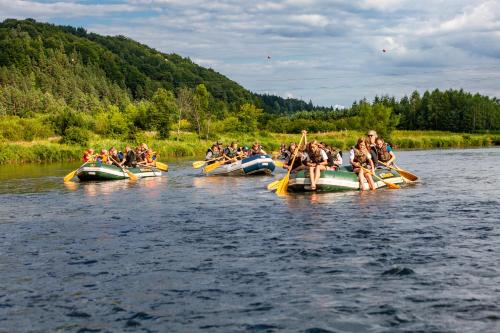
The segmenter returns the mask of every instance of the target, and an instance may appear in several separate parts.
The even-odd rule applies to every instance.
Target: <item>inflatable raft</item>
[[[353,190],[359,190],[359,185],[358,176],[352,171],[352,167],[348,166],[344,166],[339,169],[334,171],[330,170],[321,171],[321,175],[316,187],[316,191],[327,192],[335,192]],[[311,191],[309,173],[309,171],[304,170],[290,175],[288,186],[288,190],[292,192],[296,192]],[[405,182],[399,173],[393,170],[382,168],[375,169],[375,174],[386,182],[396,184],[400,184]],[[388,186],[375,177],[374,177],[372,177],[377,188]],[[368,183],[365,180],[364,185],[365,190],[369,189]]]
[[[271,156],[266,154],[267,155],[258,155],[250,156],[229,164],[225,164],[209,172],[205,172],[206,175],[216,175],[233,176],[254,175],[265,174],[270,175],[274,171],[275,167],[274,161],[273,161]]]
[[[78,169],[76,174],[78,178],[82,181],[97,180],[111,180],[128,179],[129,175],[122,169],[114,165],[106,165],[99,162],[91,162],[83,165]],[[137,167],[133,168],[127,168],[127,170],[136,175],[138,178],[153,177],[161,176],[162,172],[156,168],[152,167]]]

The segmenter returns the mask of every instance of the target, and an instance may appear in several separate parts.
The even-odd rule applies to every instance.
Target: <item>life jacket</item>
[[[360,163],[363,167],[365,167],[369,164],[367,155],[363,151],[359,150],[356,148],[354,148],[354,157],[353,161],[356,162]]]
[[[386,162],[390,160],[391,158],[391,156],[387,149],[387,143],[384,143],[382,147],[380,149],[377,145],[375,148],[376,148],[378,160],[379,160],[382,162]]]
[[[152,164],[154,162],[153,155],[151,155],[147,153],[145,157],[145,159],[148,164]]]
[[[235,157],[237,153],[236,154],[236,150],[235,150],[230,147],[226,147],[224,151],[225,155],[228,155],[226,156],[233,158],[231,157]]]
[[[335,165],[334,161],[336,156],[335,151],[326,150],[327,158],[327,162],[328,162],[327,166],[329,167],[333,167]]]
[[[321,153],[321,149],[319,149],[315,152],[311,151],[313,150],[308,151],[308,154],[310,159],[312,163],[318,164],[322,162],[323,162],[322,154]]]

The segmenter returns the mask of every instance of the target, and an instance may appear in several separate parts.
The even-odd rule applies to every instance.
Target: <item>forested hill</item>
[[[259,99],[248,91],[233,81],[211,69],[207,69],[197,65],[187,58],[174,54],[165,54],[123,36],[112,37],[89,33],[84,29],[36,22],[30,19],[20,21],[9,19],[0,24],[0,66],[13,67],[27,72],[32,67],[39,66],[48,58],[60,58],[65,55],[70,57],[70,61],[74,63],[78,62],[85,66],[92,67],[96,75],[104,74],[105,78],[130,93],[133,99],[150,98],[159,87],[169,90],[174,90],[182,86],[193,87],[203,82],[209,92],[215,99],[223,101],[229,105],[239,104],[243,101],[255,102]]]

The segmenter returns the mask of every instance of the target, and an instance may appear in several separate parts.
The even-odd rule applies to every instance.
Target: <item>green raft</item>
[[[99,162],[91,162],[83,165],[78,169],[76,174],[78,178],[82,181],[99,180],[113,180],[128,179],[129,177],[125,171],[118,167],[114,165],[109,165],[103,164]],[[162,172],[156,168],[152,167],[136,167],[134,168],[127,168],[127,170],[134,174],[139,178],[152,177],[156,177],[161,176]]]
[[[325,192],[336,192],[352,190],[359,190],[359,185],[358,176],[352,171],[352,167],[348,166],[344,166],[337,170],[329,170],[321,171],[321,175],[316,187],[316,191]],[[311,191],[309,172],[307,169],[290,175],[288,186],[288,190],[292,192],[298,192]],[[400,184],[405,182],[399,173],[393,170],[382,168],[375,169],[375,174],[382,179],[387,182],[395,184]],[[375,177],[372,177],[377,188],[386,187],[386,184]],[[365,190],[369,189],[368,183],[365,180],[364,185]]]

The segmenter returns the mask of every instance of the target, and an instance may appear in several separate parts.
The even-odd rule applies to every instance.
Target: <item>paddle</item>
[[[205,172],[207,173],[213,170],[214,170],[222,165],[226,162],[225,158],[224,160],[215,162],[206,166],[204,169]]]
[[[274,164],[278,167],[282,167],[281,168],[285,165],[284,164],[282,161],[278,160],[273,160]]]
[[[361,169],[362,169],[367,173],[372,175],[376,178],[384,183],[388,187],[391,189],[399,189],[400,187],[399,185],[395,184],[385,181],[375,174],[373,173],[369,170],[360,165]]]
[[[78,169],[75,170],[67,174],[64,178],[64,182],[69,182],[76,174],[78,170]]]
[[[121,166],[119,164],[112,156],[109,156],[109,157],[116,165],[117,166],[122,169],[122,171],[128,175],[131,181],[137,181],[138,177],[135,174]]]
[[[226,156],[221,156],[224,158],[228,158],[223,160],[222,160],[206,166],[203,170],[207,173],[213,170],[214,170],[222,165],[224,165],[227,161],[231,161],[231,163],[235,162],[238,158],[238,157],[242,159],[246,157],[246,155],[240,154],[232,158],[229,158]]]
[[[223,156],[219,156],[221,157],[218,157],[203,161],[196,161],[192,163],[193,168],[199,168],[203,166],[208,162],[216,160],[223,158]]]
[[[271,189],[276,188],[276,194],[279,195],[284,195],[286,192],[288,187],[289,177],[291,172],[291,168],[290,168],[287,173],[285,177],[278,181],[273,182],[268,185],[268,188],[272,187],[271,188]],[[305,132],[303,132],[300,140],[299,143],[294,151],[291,163],[290,165],[294,165],[295,158],[297,157],[299,149],[303,140],[305,136]]]
[[[162,171],[168,171],[168,167],[169,168],[167,164],[160,162],[156,161],[155,164],[157,169],[161,170]]]
[[[415,181],[419,178],[415,175],[405,170],[395,167],[390,166],[383,162],[379,161],[377,161],[381,164],[389,168],[390,169],[396,170],[401,176],[411,181]]]

